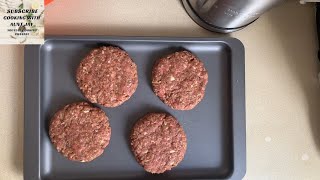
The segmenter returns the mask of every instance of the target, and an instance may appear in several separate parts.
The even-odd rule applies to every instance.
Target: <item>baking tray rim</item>
[[[135,36],[110,36],[90,35],[86,36],[78,35],[51,35],[46,36],[44,44],[40,45],[26,45],[24,53],[24,143],[23,176],[25,180],[33,179],[37,179],[41,180],[40,167],[40,137],[40,117],[41,101],[40,96],[41,92],[40,59],[40,53],[43,47],[44,47],[51,41],[63,40],[64,41],[90,41],[105,42],[109,41],[154,42],[184,42],[201,43],[218,42],[228,46],[228,47],[231,52],[231,78],[232,118],[232,129],[233,135],[232,139],[233,155],[233,172],[225,179],[239,179],[243,178],[246,172],[246,136],[245,85],[245,55],[244,46],[241,41],[235,38],[227,37],[214,38],[202,37],[163,37],[157,36],[153,37]]]

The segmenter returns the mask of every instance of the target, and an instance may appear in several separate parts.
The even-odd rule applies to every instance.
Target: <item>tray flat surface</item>
[[[25,50],[25,150],[24,173],[25,179],[143,179],[162,178],[181,179],[241,179],[245,172],[245,110],[244,87],[244,48],[239,40],[228,38],[215,39],[207,38],[157,38],[80,36],[73,37],[67,36],[65,37],[51,37],[41,46],[27,46]],[[112,130],[111,142],[103,154],[94,161],[87,163],[81,163],[69,161],[57,152],[51,143],[48,134],[48,126],[50,119],[58,109],[69,103],[86,100],[78,88],[75,81],[75,71],[83,57],[93,48],[103,45],[111,45],[118,46],[127,51],[138,67],[139,85],[134,95],[121,106],[114,108],[102,108],[109,117]],[[177,118],[185,130],[188,141],[188,148],[184,159],[176,168],[161,175],[153,175],[148,173],[135,161],[128,142],[130,130],[134,122],[148,112],[162,112],[170,113]],[[181,111],[173,110],[159,100],[152,90],[150,80],[152,66],[157,59],[168,54],[183,49],[189,50],[201,59],[205,65],[209,75],[209,80],[204,98],[192,111]]]

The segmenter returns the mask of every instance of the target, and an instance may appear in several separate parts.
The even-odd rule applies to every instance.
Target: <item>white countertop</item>
[[[320,87],[317,75],[319,69],[317,57],[317,45],[314,9],[311,4],[301,5],[296,1],[290,1],[268,12],[248,27],[230,35],[241,40],[246,48],[246,85],[247,141],[247,173],[244,179],[319,179],[320,155]],[[194,23],[185,12],[179,0],[133,0],[129,1],[121,0],[57,0],[49,5],[46,11],[46,34],[75,35],[110,35],[143,36],[216,37],[223,35],[206,31]],[[1,61],[0,66],[0,87],[0,138],[2,142],[2,148],[0,148],[0,179],[22,179],[23,136],[23,46],[0,46]]]

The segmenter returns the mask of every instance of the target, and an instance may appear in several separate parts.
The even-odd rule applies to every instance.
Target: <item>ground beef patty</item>
[[[115,107],[120,105],[124,102],[130,98],[135,91],[138,85],[137,67],[136,65],[125,51],[117,47],[107,46],[109,47],[104,46],[99,48],[92,50],[81,62],[77,70],[76,79],[79,87],[83,93],[86,98],[93,103],[97,103],[102,105],[106,107]]]
[[[153,68],[152,75],[152,83],[153,89],[155,93],[163,102],[169,106],[174,109],[181,110],[189,110],[194,108],[203,98],[205,93],[205,89],[208,81],[208,74],[203,64],[196,56],[191,53],[187,51],[179,51],[181,52],[176,52],[158,60]]]
[[[51,120],[49,130],[49,135],[52,142],[58,151],[66,157],[71,160],[83,162],[87,162],[92,160],[101,155],[106,147],[109,143],[111,134],[111,130],[108,118],[102,110],[98,108],[94,107],[89,104],[85,102],[81,102],[77,103],[73,103],[65,106],[64,108],[57,111]]]
[[[131,140],[131,147],[137,161],[137,162],[143,166],[145,170],[151,173],[162,173],[178,165],[183,159],[186,151],[187,145],[187,139],[183,129],[178,122],[174,117],[168,114],[164,113],[149,113],[136,122],[132,130],[130,138]]]

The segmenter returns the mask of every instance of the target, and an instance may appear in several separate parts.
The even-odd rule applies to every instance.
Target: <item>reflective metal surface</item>
[[[217,32],[226,33],[235,31],[241,29],[254,21],[261,15],[272,7],[285,0],[182,0],[184,6],[187,12],[194,21],[201,26],[209,30]]]

